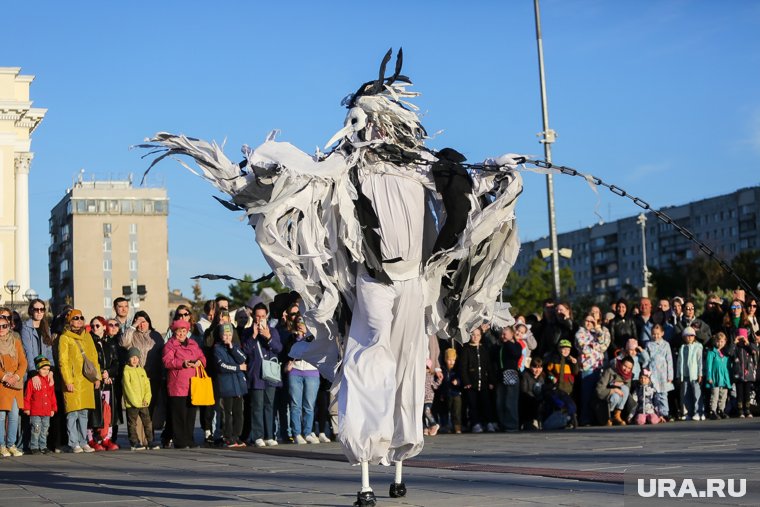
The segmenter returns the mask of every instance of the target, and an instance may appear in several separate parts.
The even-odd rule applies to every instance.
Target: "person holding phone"
[[[245,330],[246,335],[243,339],[242,350],[246,354],[248,367],[246,373],[250,410],[251,424],[250,441],[257,447],[274,446],[279,444],[274,437],[274,401],[276,389],[282,386],[282,381],[277,383],[265,381],[262,377],[262,362],[276,357],[283,347],[276,329],[268,325],[268,308],[262,303],[257,303],[253,309],[253,325]]]

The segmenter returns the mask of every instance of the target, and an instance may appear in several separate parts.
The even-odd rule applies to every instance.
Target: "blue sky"
[[[160,130],[227,142],[228,153],[237,159],[241,143],[258,144],[272,128],[281,129],[281,137],[309,152],[324,144],[341,125],[346,111],[338,105],[342,97],[373,76],[387,47],[405,47],[404,73],[413,79],[428,132],[444,131],[429,143],[433,148],[452,146],[474,161],[509,151],[543,155],[535,133],[542,131],[532,0],[465,2],[243,2],[62,2],[44,1],[12,2],[2,8],[6,19],[0,38],[0,66],[21,66],[23,73],[37,75],[31,90],[35,106],[49,109],[33,140],[34,159],[30,179],[32,287],[49,297],[47,258],[49,213],[80,169],[98,177],[140,175],[148,165],[129,146]],[[659,206],[678,204],[760,183],[760,35],[760,2],[543,0],[541,4],[550,120],[559,137],[553,148],[554,161],[591,172]],[[211,198],[211,187],[169,160],[152,171],[152,183],[165,183],[171,200],[169,221],[170,286],[189,294],[192,275],[207,272],[258,275],[269,271],[255,246],[252,230]],[[595,224],[596,197],[580,179],[555,178],[559,232]],[[521,239],[534,239],[548,234],[544,177],[527,173],[518,213]],[[635,214],[639,210],[626,200],[602,192],[599,210],[605,221]],[[202,283],[206,296],[226,289],[226,283]]]

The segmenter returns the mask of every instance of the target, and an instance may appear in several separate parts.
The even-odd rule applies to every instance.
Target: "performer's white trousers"
[[[387,464],[417,455],[423,448],[422,417],[424,398],[425,367],[428,340],[424,333],[424,307],[421,277],[386,285],[376,281],[362,270],[357,277],[357,297],[343,361],[338,398],[339,408],[339,440],[349,461],[354,464],[364,461]]]

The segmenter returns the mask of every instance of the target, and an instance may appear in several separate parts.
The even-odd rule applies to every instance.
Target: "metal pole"
[[[539,0],[534,0],[534,6],[540,80],[541,99],[543,123],[543,131],[539,134],[543,137],[540,141],[544,146],[545,160],[551,164],[551,145],[556,139],[556,132],[549,128],[549,122],[545,78],[539,4]],[[560,298],[560,284],[558,242],[557,238],[553,183],[553,175],[547,174],[546,180],[550,241],[552,264],[553,286],[555,299]]]
[[[642,263],[643,261],[642,271],[643,281],[641,293],[641,297],[645,298],[648,297],[648,282],[649,274],[647,265],[646,250],[646,222],[647,220],[645,215],[642,212],[638,217],[637,223],[641,226],[642,246]]]

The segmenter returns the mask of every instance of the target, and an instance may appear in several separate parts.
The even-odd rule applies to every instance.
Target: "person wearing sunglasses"
[[[174,334],[171,328],[171,324],[175,321],[182,319],[183,320],[190,323],[190,338],[194,339],[202,348],[203,344],[203,340],[202,336],[199,337],[194,316],[190,307],[181,303],[177,307],[172,318],[169,329],[167,331],[164,336],[165,344]]]
[[[59,339],[59,368],[63,380],[64,402],[68,435],[68,445],[72,453],[94,452],[93,448],[88,444],[87,437],[88,410],[94,410],[95,391],[101,387],[101,373],[96,348],[92,337],[85,327],[85,321],[81,310],[75,308],[70,311],[66,318],[67,323],[62,334]],[[84,375],[85,355],[96,371],[96,380],[90,380]]]
[[[760,332],[760,323],[757,317],[757,310],[758,304],[757,300],[753,297],[749,297],[747,300],[746,309],[746,313],[747,319],[751,327],[752,332],[757,336]]]
[[[97,353],[98,361],[101,371],[101,385],[99,389],[95,389],[95,409],[89,412],[88,439],[88,445],[98,451],[106,450],[111,451],[119,449],[118,445],[113,442],[113,434],[112,427],[115,420],[114,407],[114,385],[120,381],[119,369],[118,346],[107,334],[107,320],[101,316],[97,316],[90,320],[90,333],[93,339]]]
[[[43,300],[39,299],[34,299],[29,303],[28,310],[28,319],[23,322],[21,332],[21,339],[28,365],[28,374],[31,379],[36,375],[34,358],[40,355],[45,356],[51,364],[51,368],[55,366],[53,354],[53,339],[49,323],[46,314],[46,306]],[[33,385],[36,390],[40,389],[39,379]],[[51,383],[53,377],[49,376]]]
[[[20,341],[14,338],[11,330],[13,321],[4,313],[0,313],[0,454],[4,457],[15,456],[22,456],[23,452],[16,447],[16,442],[19,417],[19,409],[23,408],[23,378],[27,370],[27,361]]]
[[[119,321],[114,317],[107,319],[106,328],[106,340],[111,342],[116,346],[119,367],[116,369],[117,376],[116,380],[112,377],[112,391],[113,403],[112,408],[113,420],[111,441],[115,443],[118,439],[119,425],[126,422],[123,409],[123,384],[122,380],[123,366],[127,361],[126,357],[127,351],[119,346],[121,335],[121,327]]]
[[[50,362],[51,368],[55,366],[53,351],[53,338],[46,314],[46,306],[44,301],[40,299],[34,299],[29,302],[27,310],[29,318],[22,323],[20,335],[22,344],[27,362],[27,378],[31,380],[32,389],[39,391],[43,388],[41,377],[37,375],[35,364],[35,358],[42,355]],[[30,418],[22,411],[20,415],[24,448],[27,447],[31,436]],[[46,381],[50,386],[54,386],[54,374],[46,377]]]

